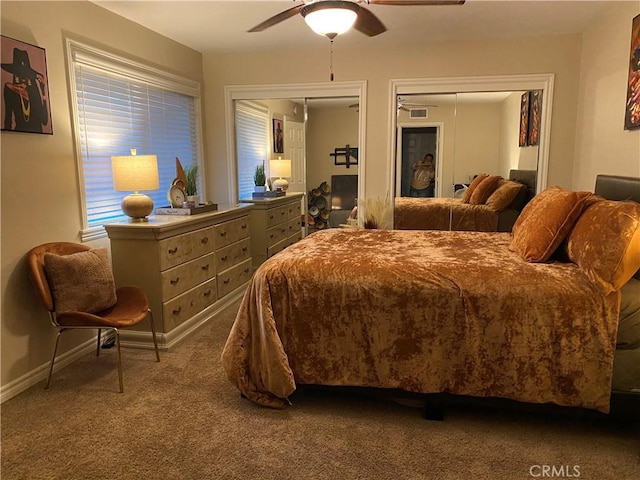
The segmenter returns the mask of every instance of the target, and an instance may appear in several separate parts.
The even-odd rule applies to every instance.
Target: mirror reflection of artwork
[[[529,105],[530,97],[529,92],[524,92],[521,97],[520,108],[520,119],[519,142],[520,147],[529,145],[528,144],[529,118]]]
[[[1,49],[2,113],[2,130],[49,134],[53,134],[49,100],[45,50],[39,47],[22,42],[2,35]]]
[[[627,97],[624,129],[633,129],[640,128],[640,14],[633,19],[632,26],[632,34],[630,51],[628,80],[627,89]]]
[[[542,95],[542,90],[534,90],[530,92],[529,119],[529,127],[527,145],[534,146],[539,144],[539,139],[541,115]]]

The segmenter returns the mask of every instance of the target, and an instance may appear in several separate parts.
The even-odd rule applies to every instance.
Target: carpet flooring
[[[161,363],[155,362],[152,351],[123,349],[125,394],[118,393],[115,349],[103,350],[99,358],[90,354],[54,375],[49,391],[40,383],[1,405],[1,480],[25,479],[262,479],[370,479],[375,480],[434,479],[438,480],[564,478],[632,480],[640,478],[640,435],[637,422],[599,415],[499,406],[452,404],[445,409],[445,421],[425,421],[422,410],[405,404],[417,401],[393,401],[389,395],[377,395],[374,391],[304,388],[293,396],[293,405],[282,411],[261,408],[243,399],[225,377],[219,356],[238,307],[237,301],[170,352],[161,353]]]

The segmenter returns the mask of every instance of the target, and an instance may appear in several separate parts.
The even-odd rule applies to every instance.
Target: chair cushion
[[[498,175],[490,175],[481,181],[473,192],[470,199],[470,204],[480,205],[484,205],[490,195],[494,192],[498,185],[498,182],[503,178]]]
[[[524,185],[518,182],[504,179],[501,179],[498,183],[496,188],[486,201],[485,204],[497,212],[501,212],[507,209],[514,201],[518,195],[525,187]]]
[[[116,302],[115,282],[111,269],[107,248],[99,248],[66,255],[47,253],[44,256],[45,271],[51,288],[56,313],[73,311],[95,313],[113,306]]]
[[[465,194],[462,200],[462,203],[470,203],[471,197],[474,191],[477,187],[483,180],[489,176],[488,174],[478,174],[472,181],[469,185],[465,192]]]
[[[525,260],[529,262],[546,262],[565,238],[582,212],[585,201],[593,194],[589,192],[578,192],[565,190],[560,187],[550,187],[535,196],[524,208],[513,226],[513,237],[511,245],[511,249],[515,251]]]
[[[593,202],[590,200],[567,237],[566,244],[566,252],[569,259],[583,270],[590,280],[601,288],[605,294],[618,290],[640,269],[640,204],[633,202],[613,201],[594,196]]]

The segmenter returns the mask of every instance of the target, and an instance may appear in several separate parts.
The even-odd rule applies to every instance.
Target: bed
[[[314,233],[268,260],[256,271],[246,291],[221,357],[228,379],[251,401],[269,407],[284,409],[297,384],[374,387],[420,393],[446,393],[476,397],[504,398],[529,403],[550,403],[609,412],[611,390],[640,391],[640,318],[631,314],[624,343],[620,342],[618,325],[623,287],[636,284],[629,277],[640,268],[640,252],[633,250],[640,241],[640,205],[630,202],[610,202],[584,192],[551,191],[541,193],[514,227],[514,234],[498,232],[369,230],[333,229]],[[532,252],[518,243],[524,228],[547,198],[560,195],[583,204],[579,211],[570,204],[573,221],[563,236],[544,261],[531,261]],[[621,249],[625,271],[608,282],[598,277],[581,241],[607,232],[600,222],[595,232],[584,228],[588,211],[593,216],[611,204],[626,209],[624,242],[594,240],[595,252]],[[545,217],[566,217],[565,213],[546,208]],[[629,179],[635,196],[639,180]]]
[[[394,207],[394,228],[404,230],[453,230],[460,231],[509,232],[523,207],[536,193],[536,170],[511,170],[508,179],[484,174],[476,177],[470,185],[459,192],[464,195],[459,198],[447,198],[443,197],[427,198],[396,197]],[[483,187],[479,185],[481,180],[486,181],[485,192],[479,192]],[[472,198],[473,190],[478,187],[478,194]],[[497,190],[498,185],[503,188]],[[502,196],[506,193],[507,197]]]

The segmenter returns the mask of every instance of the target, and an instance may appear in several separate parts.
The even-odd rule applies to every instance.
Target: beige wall
[[[81,209],[65,58],[64,39],[66,35],[148,63],[197,81],[202,81],[202,60],[200,54],[113,14],[89,2],[14,2],[2,0],[2,34],[42,47],[46,50],[53,125],[53,136],[8,132],[1,133],[1,219],[2,223],[1,254],[2,269],[1,338],[1,383],[3,387],[48,362],[53,345],[54,334],[45,311],[38,303],[29,283],[23,258],[28,249],[39,244],[52,241],[78,241],[81,227]],[[65,335],[61,344],[62,352],[67,351],[88,336],[75,331]],[[92,242],[91,246],[107,246],[108,240]]]
[[[344,148],[347,144],[351,147],[358,147],[358,114],[356,110],[345,107],[337,107],[333,108],[309,108],[307,127],[307,148],[306,177],[308,189],[315,188],[325,181],[331,186],[331,175],[357,175],[357,165],[352,165],[348,168],[342,165],[334,166],[334,157],[328,156],[338,147]],[[340,157],[338,162],[343,162],[346,158]]]
[[[584,44],[581,56],[581,64],[578,88],[579,94],[575,143],[575,158],[572,187],[577,190],[593,190],[596,174],[610,174],[640,177],[640,129],[631,131],[624,130],[624,109],[626,98],[632,19],[640,13],[640,2],[629,2],[614,8],[584,35]]]

